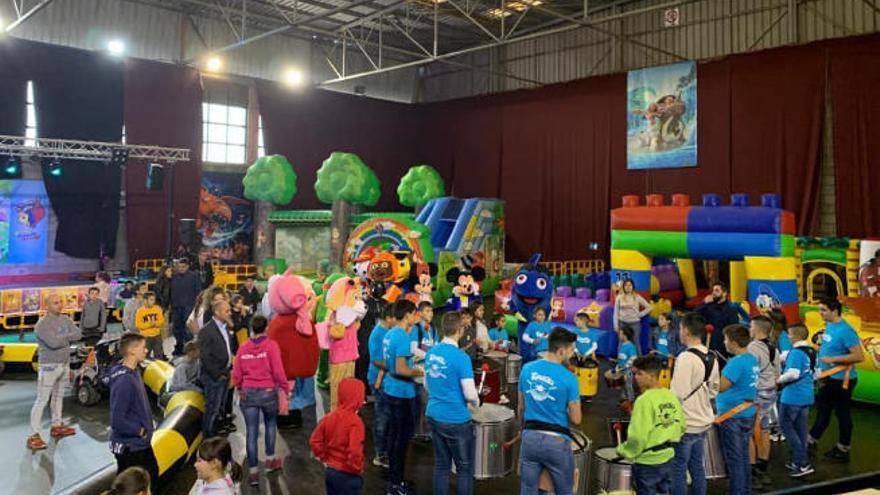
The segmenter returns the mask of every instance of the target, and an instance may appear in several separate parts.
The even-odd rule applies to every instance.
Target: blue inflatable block
[[[688,215],[687,232],[724,233],[782,233],[782,216],[783,210],[773,208],[755,207],[691,207]],[[692,257],[697,257],[692,253]]]
[[[782,249],[782,236],[778,234],[689,232],[687,236],[687,243],[688,253],[691,258],[698,259],[741,260],[745,256],[780,256]]]
[[[798,303],[797,285],[795,280],[749,280],[747,284],[748,298],[750,302],[754,302],[760,294],[765,294],[771,297],[773,304],[783,304]]]
[[[627,277],[633,280],[636,291],[650,291],[650,282],[651,272],[648,270],[629,270],[611,269],[611,283],[617,283],[618,280],[622,280]]]

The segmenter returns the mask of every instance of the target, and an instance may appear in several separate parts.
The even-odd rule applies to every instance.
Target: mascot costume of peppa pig
[[[289,419],[289,425],[295,427],[302,426],[302,408],[314,404],[314,376],[317,369],[319,352],[317,335],[312,320],[312,311],[315,300],[311,287],[306,281],[295,275],[289,269],[285,274],[274,279],[269,286],[269,301],[273,314],[268,330],[269,338],[278,343],[285,372],[288,380],[294,381],[293,393],[291,399]]]
[[[342,277],[335,281],[326,293],[326,304],[329,312],[326,320],[316,326],[319,342],[322,349],[329,349],[330,375],[330,410],[335,409],[337,402],[337,392],[339,384],[343,379],[355,377],[355,364],[358,358],[358,330],[360,326],[360,322],[366,313],[366,306],[362,298],[362,289],[360,280],[356,278]]]

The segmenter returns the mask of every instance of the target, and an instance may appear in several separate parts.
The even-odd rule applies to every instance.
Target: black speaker
[[[202,244],[196,227],[196,220],[184,218],[179,220],[179,242],[188,248],[191,253],[197,253]]]
[[[146,182],[146,189],[149,191],[157,191],[162,190],[164,177],[164,165],[157,163],[150,163],[148,167]]]

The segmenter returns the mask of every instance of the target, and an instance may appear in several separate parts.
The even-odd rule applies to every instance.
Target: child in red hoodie
[[[318,424],[310,439],[310,446],[315,456],[326,465],[325,482],[327,495],[360,495],[363,485],[362,477],[364,458],[364,424],[357,411],[365,402],[365,390],[362,382],[354,378],[345,378],[339,384],[337,407]]]

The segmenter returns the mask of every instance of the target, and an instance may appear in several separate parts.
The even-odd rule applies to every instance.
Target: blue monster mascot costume
[[[542,254],[534,254],[527,263],[520,268],[515,275],[510,303],[510,309],[518,321],[518,340],[520,352],[524,364],[534,359],[530,345],[524,342],[522,338],[528,323],[532,320],[535,309],[542,308],[549,314],[554,288],[552,279],[548,272],[539,265]]]

